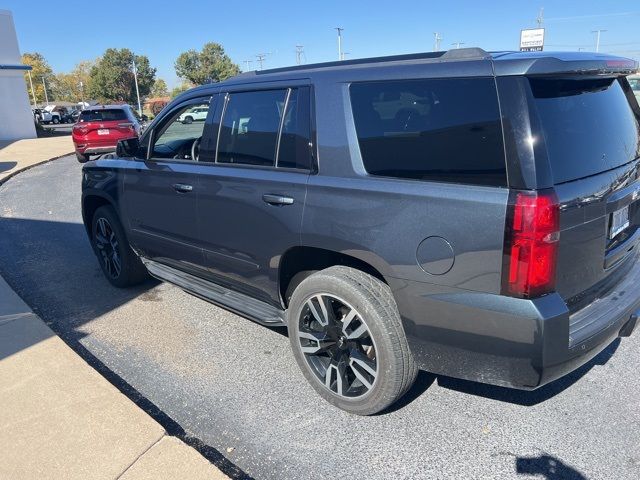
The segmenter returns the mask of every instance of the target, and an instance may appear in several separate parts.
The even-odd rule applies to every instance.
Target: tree
[[[104,103],[115,101],[122,101],[132,104],[136,104],[137,100],[133,69],[134,58],[137,70],[139,91],[141,98],[149,94],[155,80],[156,69],[151,67],[147,57],[133,54],[129,49],[115,49],[111,48],[106,50],[103,56],[97,60],[95,65],[91,69],[88,90],[88,95]]]
[[[172,89],[171,93],[170,94],[171,98],[174,98],[184,92],[195,86],[189,82],[183,82],[182,84]]]
[[[35,53],[24,53],[22,56],[22,63],[32,67],[31,76],[36,99],[36,103],[45,103],[45,98],[43,80],[45,81],[49,100],[54,100],[54,91],[55,77],[51,68],[41,53],[33,52]],[[28,71],[24,75],[30,100],[34,98],[33,97]]]
[[[212,82],[219,82],[236,75],[240,73],[240,68],[226,55],[222,45],[211,42],[204,45],[201,51],[189,50],[180,54],[175,63],[176,74],[180,77],[191,82],[196,85],[201,85]]]
[[[156,79],[150,92],[150,96],[155,98],[160,97],[164,97],[168,96],[168,88],[166,82],[162,79]]]
[[[95,63],[91,61],[82,61],[76,65],[70,73],[61,73],[56,75],[55,88],[55,96],[56,100],[61,100],[73,102],[86,101],[88,98],[88,93],[90,82],[90,72]]]

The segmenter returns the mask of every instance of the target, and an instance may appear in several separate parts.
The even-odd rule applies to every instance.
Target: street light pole
[[[33,107],[34,109],[37,108],[37,104],[35,95],[35,91],[33,85],[31,73],[30,69],[28,72],[28,75],[30,84],[33,101]]]
[[[42,77],[42,82],[43,84],[45,97],[46,105],[49,106],[48,96],[46,86],[45,79],[46,78]]]
[[[607,32],[607,30],[599,29],[597,30],[592,31],[592,33],[596,33],[596,52],[599,52],[600,40],[602,31],[603,32]]]
[[[142,117],[142,111],[140,98],[139,91],[137,73],[137,69],[135,61],[135,56],[133,59],[133,69],[136,91],[139,115]]]
[[[342,52],[342,39],[341,32],[345,29],[340,27],[335,27],[335,30],[337,30],[338,51],[338,60],[340,61],[344,59]]]
[[[80,80],[79,85],[81,93],[82,111],[84,108],[84,99],[83,86],[83,82],[81,81]]]

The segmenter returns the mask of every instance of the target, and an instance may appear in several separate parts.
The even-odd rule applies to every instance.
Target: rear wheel
[[[194,123],[193,122],[194,120],[192,116],[188,116],[184,119],[183,123],[188,124]]]
[[[85,154],[83,154],[76,152],[76,156],[78,161],[81,163],[85,163],[89,161],[90,160],[90,156]]]
[[[324,399],[343,410],[360,415],[371,415],[385,409],[401,397],[413,384],[418,370],[409,348],[394,298],[388,286],[379,280],[361,271],[337,265],[313,274],[300,283],[293,293],[288,311],[289,336],[294,355],[305,377]]]
[[[101,269],[111,284],[117,287],[122,288],[140,283],[148,277],[146,269],[127,241],[124,231],[114,210],[111,206],[102,206],[96,210],[92,223],[92,245],[100,263]]]
[[[54,117],[52,121],[53,121],[54,124],[58,124],[59,122],[59,121],[58,117]]]

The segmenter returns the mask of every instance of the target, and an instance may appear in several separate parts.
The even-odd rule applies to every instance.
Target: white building
[[[4,10],[0,10],[0,140],[13,140],[36,137],[34,120],[23,75],[25,70],[30,67],[22,65],[13,18],[11,12]]]

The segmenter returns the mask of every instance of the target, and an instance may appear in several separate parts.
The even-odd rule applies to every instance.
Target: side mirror
[[[140,147],[139,139],[137,137],[135,138],[119,140],[116,146],[116,156],[121,158],[124,157],[135,157],[139,153]]]

